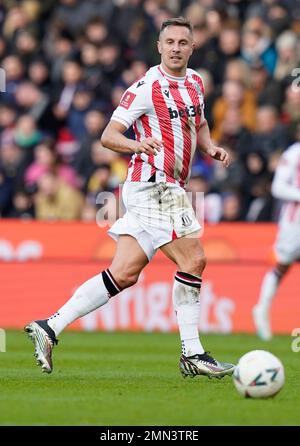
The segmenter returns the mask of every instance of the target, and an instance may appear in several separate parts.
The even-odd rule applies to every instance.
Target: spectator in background
[[[251,85],[251,75],[249,66],[243,59],[239,58],[233,58],[228,61],[225,67],[224,72],[224,81],[233,81],[242,84],[244,88],[249,89]]]
[[[226,67],[230,61],[238,59],[240,56],[240,43],[241,45],[240,30],[238,25],[229,22],[227,25],[226,22],[220,32],[218,39],[217,60],[218,71],[220,75],[220,81],[223,81],[222,75],[224,75]]]
[[[213,126],[212,111],[213,105],[217,97],[217,93],[214,85],[213,78],[211,74],[208,70],[200,68],[196,70],[202,79],[204,87],[205,97],[205,113],[206,119],[210,128],[214,127]]]
[[[274,73],[274,78],[279,81],[283,81],[291,76],[293,69],[299,66],[300,58],[300,54],[297,54],[297,44],[299,39],[296,33],[292,31],[288,30],[281,33],[278,37],[276,41],[276,46],[278,57]]]
[[[5,93],[1,93],[5,102],[15,106],[15,100],[14,95],[16,91],[17,86],[24,80],[25,76],[25,67],[21,60],[19,56],[15,55],[7,55],[2,62],[2,67],[5,73]]]
[[[84,222],[95,222],[97,213],[97,208],[95,204],[94,198],[86,197],[85,200],[84,204],[82,208],[80,219]]]
[[[127,164],[125,160],[119,157],[117,153],[107,149],[102,146],[98,140],[92,143],[91,148],[91,162],[89,166],[89,170],[86,171],[86,187],[88,188],[89,183],[92,178],[94,173],[100,168],[101,170],[104,165],[107,172],[108,171],[107,166],[111,167],[109,168],[110,176],[107,183],[110,192],[116,188],[125,181],[127,173]]]
[[[83,195],[78,191],[60,180],[57,174],[49,172],[44,174],[39,178],[37,186],[37,191],[34,202],[36,218],[39,220],[72,220],[80,218],[84,202]]]
[[[24,176],[25,185],[31,189],[35,186],[43,175],[48,172],[52,172],[56,174],[60,180],[74,188],[79,188],[80,183],[75,171],[71,166],[64,164],[61,160],[59,154],[55,150],[55,142],[49,139],[45,139],[36,146],[34,150],[34,160],[26,170]]]
[[[13,199],[12,208],[9,214],[9,218],[16,218],[25,220],[29,220],[34,218],[34,213],[33,198],[31,193],[25,189],[20,189],[15,192]]]
[[[211,223],[215,223],[219,221],[221,217],[222,211],[222,201],[220,195],[211,191],[210,186],[207,175],[198,173],[194,170],[192,173],[186,189],[196,215],[199,221]]]
[[[82,84],[83,80],[83,71],[81,66],[79,62],[75,60],[67,60],[63,63],[62,72],[62,79],[63,83],[61,87],[59,87],[55,93],[57,100],[53,110],[56,118],[64,123],[70,110],[74,95],[78,87]]]
[[[98,17],[91,18],[88,22],[85,29],[85,35],[89,43],[93,44],[98,47],[100,45],[109,37],[109,30],[105,22],[102,18],[98,16]]]
[[[59,130],[56,143],[56,150],[59,155],[64,163],[67,164],[73,165],[75,159],[78,153],[80,146],[79,142],[74,136],[68,127],[64,127]]]
[[[13,130],[15,126],[17,118],[17,112],[15,108],[12,106],[4,103],[1,105],[0,103],[0,146],[8,142],[12,141],[13,137]]]
[[[241,53],[244,60],[250,65],[258,61],[262,62],[267,71],[272,75],[276,66],[277,54],[271,38],[271,30],[263,21],[260,17],[255,17],[248,20],[244,25],[242,32],[242,38]]]
[[[71,58],[76,56],[75,44],[70,33],[69,33],[64,29],[59,31],[55,31],[50,29],[49,32],[49,37],[45,41],[45,56],[47,60],[51,61],[51,70],[50,74],[51,80],[55,86],[57,84],[62,81],[61,80],[63,76],[63,69],[65,62]]]
[[[242,214],[242,208],[241,210],[242,204],[241,205],[242,200],[240,194],[236,191],[232,190],[234,191],[229,191],[222,194],[222,213],[221,220],[219,221],[226,222],[236,222],[240,220],[241,220]]]
[[[78,86],[74,94],[72,102],[66,121],[67,126],[76,139],[79,140],[84,137],[86,133],[85,118],[89,110],[91,110],[94,105],[94,94],[92,90],[83,84]]]
[[[41,55],[41,52],[39,46],[38,39],[33,33],[26,29],[24,29],[17,32],[15,44],[16,48],[15,49],[21,58],[24,64],[27,66],[37,57]]]
[[[224,145],[229,148],[234,152],[236,156],[240,156],[244,153],[252,149],[251,140],[251,134],[249,130],[244,126],[242,120],[242,116],[238,108],[229,108],[226,112],[223,120],[221,123],[219,136],[217,140],[223,148]]]
[[[258,108],[256,121],[257,121],[256,131],[252,134],[252,147],[257,150],[266,157],[267,157],[274,151],[279,149],[282,150],[287,147],[288,141],[287,133],[286,128],[280,121],[278,112],[276,108],[269,105],[265,105]]]
[[[40,57],[35,59],[28,65],[28,77],[31,82],[43,93],[47,95],[48,98],[51,94],[51,90],[50,73],[49,66],[46,61]]]
[[[95,202],[99,192],[109,191],[107,192],[113,191],[111,180],[111,165],[108,163],[101,163],[96,165],[94,170],[88,180],[86,189],[88,197],[94,197]]]
[[[100,64],[99,55],[99,50],[98,45],[91,43],[87,41],[82,45],[80,53],[80,57],[83,69],[83,75],[84,81],[89,88],[93,90],[98,101],[101,100],[105,103],[109,102],[110,96],[111,83],[106,78]]]
[[[284,123],[288,124],[290,128],[295,129],[295,125],[300,119],[300,87],[298,79],[293,79],[298,82],[292,83],[286,88],[285,93],[285,98],[284,102],[282,106],[282,119]]]
[[[242,213],[245,219],[248,210],[250,206],[254,199],[265,194],[269,193],[268,183],[272,180],[267,168],[268,167],[267,158],[261,151],[255,149],[243,157],[244,172],[242,185],[241,190],[243,198]]]
[[[36,145],[41,141],[43,134],[38,128],[34,119],[30,114],[24,114],[18,119],[14,131],[13,135],[14,141],[23,151],[27,162],[30,162],[33,158],[33,150]]]
[[[242,158],[239,153],[231,149],[230,146],[222,145],[226,149],[230,156],[231,160],[230,166],[227,169],[221,168],[215,162],[214,167],[214,174],[211,183],[211,188],[220,194],[225,191],[232,190],[241,191],[244,183],[245,173],[245,168],[242,162]]]
[[[283,90],[281,84],[271,76],[261,61],[251,63],[250,68],[250,84],[252,92],[255,96],[256,100],[258,106],[269,105],[276,107],[278,111],[282,105],[283,97]]]
[[[95,109],[89,111],[86,115],[84,120],[86,131],[85,135],[81,138],[80,147],[74,158],[73,165],[79,175],[82,179],[82,183],[85,184],[91,172],[91,167],[93,164],[91,153],[92,149],[92,145],[98,143],[101,136],[103,130],[106,124],[106,119],[105,114]]]
[[[0,167],[6,176],[8,178],[12,181],[13,185],[13,191],[23,186],[24,180],[24,171],[27,164],[26,155],[23,150],[12,141],[7,141],[3,143],[0,149]]]
[[[102,71],[107,82],[110,82],[111,86],[117,81],[121,74],[124,67],[124,62],[121,56],[121,48],[119,44],[116,40],[108,39],[101,43],[99,48],[98,55]]]
[[[113,3],[109,0],[103,0],[99,1],[87,0],[83,2],[78,0],[59,0],[59,5],[56,6],[55,11],[54,20],[65,25],[68,31],[75,35],[78,31],[87,27],[89,28],[90,21],[96,17],[100,16],[109,21],[113,10]]]
[[[213,139],[220,140],[222,122],[226,113],[230,109],[237,109],[241,116],[243,125],[248,129],[253,131],[255,129],[256,117],[256,104],[253,95],[245,90],[244,86],[240,83],[235,81],[225,81],[222,90],[222,96],[216,100],[213,109],[213,118],[214,126],[212,132]]]
[[[53,113],[51,100],[48,94],[43,92],[39,86],[29,81],[24,81],[17,86],[15,93],[15,100],[20,112],[29,115],[35,119],[37,126],[50,136],[56,137],[60,125]]]

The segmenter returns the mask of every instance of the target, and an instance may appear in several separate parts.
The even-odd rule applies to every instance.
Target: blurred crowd
[[[94,220],[98,209],[96,201],[99,192],[108,191],[118,195],[118,186],[125,180],[129,158],[101,147],[100,136],[113,111],[126,89],[150,67],[160,61],[156,48],[157,35],[162,22],[168,18],[182,15],[190,19],[194,27],[195,51],[188,65],[199,72],[205,84],[205,111],[214,141],[229,151],[232,161],[228,169],[199,153],[195,158],[188,190],[205,192],[205,221],[271,221],[276,219],[277,205],[270,193],[271,182],[280,154],[300,136],[300,0],[294,0],[89,0],[0,0],[0,60],[7,79],[4,92],[2,75],[0,88],[0,218],[34,218],[44,220]],[[134,137],[131,128],[126,135]]]

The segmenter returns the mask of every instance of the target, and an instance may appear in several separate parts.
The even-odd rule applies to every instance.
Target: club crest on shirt
[[[191,225],[192,224],[192,220],[188,214],[189,213],[183,213],[181,217],[182,221],[182,225],[185,227],[187,227]]]
[[[125,93],[122,98],[120,102],[120,106],[128,110],[136,96],[137,95],[131,92],[125,92]]]

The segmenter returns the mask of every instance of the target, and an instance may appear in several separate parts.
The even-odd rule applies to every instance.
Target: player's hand
[[[209,148],[206,153],[213,158],[217,160],[222,162],[226,167],[228,167],[230,163],[230,159],[229,155],[226,151],[226,150],[220,147],[216,146],[213,146]]]
[[[135,153],[144,153],[147,155],[157,155],[158,152],[160,152],[162,146],[162,142],[155,138],[151,137],[147,137],[146,139],[140,142],[138,142],[138,144],[135,149]]]

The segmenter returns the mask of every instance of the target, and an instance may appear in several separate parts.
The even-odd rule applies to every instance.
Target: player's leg
[[[272,337],[272,333],[270,321],[270,313],[272,302],[275,296],[281,281],[284,276],[287,272],[291,264],[285,264],[277,263],[275,267],[267,272],[264,277],[261,286],[259,298],[257,303],[253,309],[253,318],[256,329],[258,336],[265,340],[270,340]]]
[[[189,236],[180,238],[164,245],[160,248],[167,257],[177,264],[178,270],[175,275],[172,296],[174,308],[176,314],[182,346],[182,354],[180,360],[180,369],[183,375],[192,377],[196,375],[202,374],[212,377],[216,377],[220,378],[226,375],[231,375],[234,369],[234,365],[220,362],[216,360],[205,351],[200,341],[198,327],[200,312],[200,300],[201,276],[206,264],[205,254],[198,238]]]
[[[140,273],[148,262],[147,256],[136,240],[136,239],[128,235],[123,235],[119,238],[115,255],[110,267],[85,282],[78,288],[70,299],[55,313],[48,319],[30,322],[25,328],[35,345],[35,354],[38,364],[42,366],[42,370],[48,373],[52,372],[52,364],[51,355],[53,347],[57,342],[56,337],[62,332],[65,327],[73,322],[77,319],[91,312],[107,303],[109,299],[117,294],[124,289],[131,286],[136,283]]]

